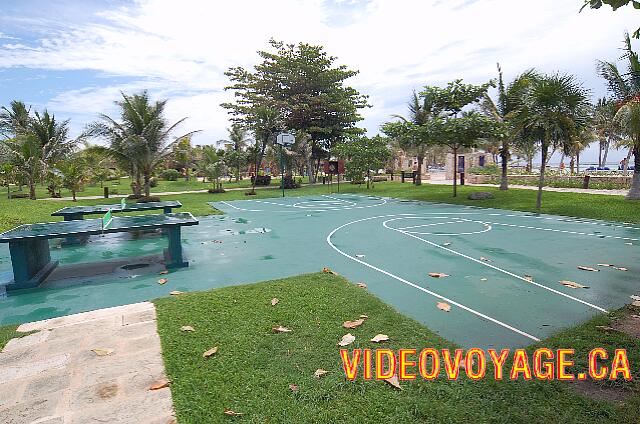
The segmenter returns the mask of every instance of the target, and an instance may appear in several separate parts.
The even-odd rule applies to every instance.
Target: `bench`
[[[181,208],[182,204],[178,201],[164,201],[160,202],[154,202],[140,203],[103,205],[65,207],[51,214],[51,216],[62,216],[65,221],[78,220],[82,220],[84,215],[99,214],[104,214],[110,210],[112,213],[125,212],[145,211],[150,210],[162,210],[166,214],[171,213],[173,208]]]
[[[37,287],[54,270],[58,263],[51,260],[49,244],[48,239],[84,236],[142,230],[161,229],[168,238],[168,247],[164,252],[165,267],[169,268],[186,267],[189,263],[183,259],[181,240],[181,227],[195,225],[199,223],[191,213],[173,213],[167,214],[114,217],[106,221],[102,219],[77,220],[32,224],[25,224],[0,234],[0,243],[8,243],[11,257],[14,280],[7,286],[7,290],[12,290]]]

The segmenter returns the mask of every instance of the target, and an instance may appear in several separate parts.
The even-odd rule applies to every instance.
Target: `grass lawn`
[[[497,422],[512,423],[561,422],[566,423],[603,422],[619,423],[640,422],[640,396],[637,385],[629,384],[621,389],[628,397],[623,404],[592,400],[579,394],[568,383],[531,381],[497,382],[490,378],[476,382],[465,379],[450,382],[443,376],[432,383],[421,379],[402,383],[403,390],[399,391],[380,381],[347,381],[343,375],[337,342],[349,331],[357,337],[349,348],[375,348],[380,346],[367,341],[377,333],[388,334],[391,340],[383,346],[391,349],[437,347],[456,347],[418,323],[400,314],[373,296],[337,276],[319,273],[250,285],[230,287],[157,300],[158,324],[166,367],[171,383],[174,406],[180,423],[225,422],[224,407],[245,414],[234,419],[240,422],[308,423],[411,422]],[[610,323],[610,316],[601,316],[575,329],[567,330],[540,344],[549,347],[574,347],[577,351],[575,372],[583,368],[587,351],[596,346],[607,348],[628,348],[634,373],[640,361],[640,340],[621,334],[599,332],[594,326]],[[357,319],[362,313],[370,316],[361,327],[351,330],[342,328],[343,321]],[[218,354],[204,359],[202,353],[215,346],[219,347]],[[280,325],[290,328],[292,333],[274,333],[271,328]],[[314,378],[313,373],[320,368],[330,371],[323,379]],[[195,332],[182,332],[180,326],[191,325]],[[290,390],[290,383],[298,386],[297,393]],[[275,307],[270,302],[273,297],[280,299]]]
[[[32,332],[24,333],[18,333],[15,331],[19,325],[10,325],[8,326],[4,326],[0,327],[0,352],[8,342],[10,340],[14,338],[18,338],[23,337],[31,333]]]

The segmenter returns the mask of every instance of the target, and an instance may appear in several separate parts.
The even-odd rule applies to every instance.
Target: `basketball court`
[[[640,227],[618,223],[479,208],[346,194],[329,194],[313,196],[247,200],[211,203],[225,215],[200,217],[200,226],[183,229],[183,245],[190,267],[170,272],[167,284],[158,285],[157,266],[76,279],[72,282],[51,282],[45,287],[12,294],[0,302],[0,323],[23,322],[103,307],[121,305],[168,295],[171,290],[194,291],[315,272],[327,267],[354,282],[364,282],[371,293],[448,339],[466,347],[513,347],[531,344],[567,327],[580,323],[595,315],[630,303],[630,296],[638,293]],[[105,235],[94,240],[87,246],[52,249],[52,255],[63,264],[87,261],[88,255],[112,259],[150,255],[164,248],[162,237],[144,237],[124,243],[120,235]],[[8,269],[8,252],[0,249],[0,274]],[[569,288],[559,281],[575,282],[588,288]],[[350,299],[334,299],[345,303]]]

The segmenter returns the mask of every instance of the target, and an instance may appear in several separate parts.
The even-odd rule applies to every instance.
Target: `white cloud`
[[[404,103],[413,88],[419,89],[426,84],[443,84],[455,77],[478,83],[495,77],[495,62],[501,62],[507,78],[534,66],[545,71],[561,70],[575,73],[598,94],[604,94],[604,87],[595,74],[594,63],[596,59],[616,60],[624,28],[634,31],[636,23],[634,11],[622,9],[614,13],[606,10],[578,12],[581,1],[542,0],[535,2],[504,0],[436,0],[420,2],[405,0],[346,1],[299,0],[214,2],[202,1],[139,0],[134,6],[103,11],[83,22],[72,22],[66,28],[57,23],[51,33],[33,45],[23,48],[17,43],[0,49],[0,67],[19,66],[58,70],[91,69],[110,75],[129,77],[136,82],[96,88],[88,87],[66,92],[50,100],[46,106],[59,113],[91,121],[97,112],[110,112],[120,90],[131,91],[148,88],[154,96],[169,98],[169,112],[172,119],[191,116],[186,127],[205,130],[196,138],[199,143],[212,142],[226,136],[227,113],[218,105],[230,95],[221,91],[228,82],[223,72],[231,66],[251,66],[259,60],[255,50],[266,48],[270,37],[290,42],[302,41],[321,44],[342,63],[362,72],[349,82],[370,97],[374,107],[364,111],[364,124],[372,134],[392,113],[405,113]],[[74,122],[74,129],[83,124]]]

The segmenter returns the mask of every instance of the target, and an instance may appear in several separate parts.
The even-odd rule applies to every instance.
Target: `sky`
[[[16,98],[40,110],[46,108],[60,119],[69,119],[72,134],[77,135],[102,112],[117,117],[116,101],[122,92],[133,93],[146,89],[154,99],[168,99],[167,114],[172,122],[187,116],[182,131],[202,130],[193,140],[195,144],[212,144],[227,137],[228,113],[219,104],[232,99],[232,93],[223,89],[229,82],[224,73],[231,66],[250,68],[260,61],[256,51],[267,49],[270,38],[290,43],[304,42],[323,45],[329,54],[337,57],[337,63],[361,72],[346,82],[368,97],[372,107],[364,110],[361,125],[371,135],[377,134],[381,124],[392,119],[393,114],[405,114],[410,93],[427,85],[443,85],[459,77],[470,83],[483,83],[497,76],[496,65],[499,61],[507,80],[532,67],[544,72],[564,72],[574,74],[595,99],[606,95],[606,86],[596,72],[596,60],[616,61],[620,57],[624,30],[634,31],[640,24],[640,12],[628,7],[615,12],[607,8],[578,12],[583,0],[273,0],[269,1],[151,0],[56,0],[1,0],[0,5],[0,106]],[[591,147],[583,156],[583,161],[597,161],[597,148]],[[613,152],[610,160],[619,161],[626,152]]]

